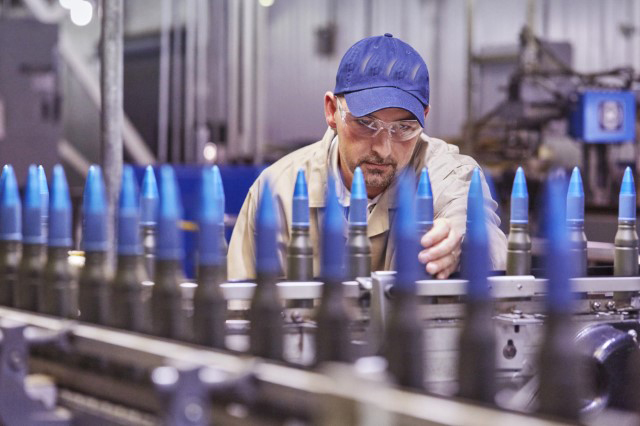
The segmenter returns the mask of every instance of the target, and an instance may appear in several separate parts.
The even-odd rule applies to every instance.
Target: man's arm
[[[250,189],[248,194],[239,213],[232,235],[229,246],[227,260],[228,280],[251,279],[255,278],[255,214],[257,209],[258,193],[258,188],[255,182]]]

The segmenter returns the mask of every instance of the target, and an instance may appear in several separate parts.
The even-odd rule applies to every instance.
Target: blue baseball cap
[[[367,115],[384,108],[401,108],[411,112],[424,128],[424,110],[429,103],[429,74],[426,64],[418,52],[405,42],[387,33],[382,36],[369,37],[355,43],[344,55],[339,66],[336,78],[335,94],[344,96],[350,111],[356,117]]]

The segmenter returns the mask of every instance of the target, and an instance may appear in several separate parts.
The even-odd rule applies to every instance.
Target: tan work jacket
[[[314,275],[318,276],[320,271],[319,254],[319,226],[322,210],[325,204],[325,195],[330,165],[329,152],[331,143],[336,135],[334,130],[329,127],[322,140],[292,152],[265,169],[251,187],[239,214],[230,242],[228,254],[228,275],[230,280],[255,278],[255,237],[256,233],[255,218],[263,182],[268,181],[277,201],[281,226],[278,243],[278,249],[282,265],[285,272],[286,250],[290,237],[292,218],[292,199],[297,173],[300,168],[304,169],[308,184],[310,215],[310,234],[314,252]],[[471,157],[459,154],[458,148],[441,140],[422,134],[409,164],[416,172],[416,177],[424,166],[428,167],[434,198],[435,217],[447,217],[461,236],[465,233],[466,219],[467,193],[473,169],[479,165]],[[393,238],[389,238],[392,219],[395,209],[394,184],[380,195],[368,218],[368,234],[372,248],[372,270],[392,270],[394,266],[394,249]],[[490,257],[493,269],[505,269],[507,238],[499,228],[500,220],[496,213],[497,203],[492,199],[487,185],[483,177],[487,222],[490,240]],[[347,228],[345,224],[345,238]]]

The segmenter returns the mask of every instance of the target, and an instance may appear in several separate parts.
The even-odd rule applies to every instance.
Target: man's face
[[[336,108],[336,126],[339,139],[339,163],[343,179],[346,185],[350,187],[355,169],[359,166],[362,170],[366,184],[368,196],[372,198],[384,191],[392,182],[397,172],[408,164],[420,134],[408,140],[402,141],[391,138],[387,129],[383,129],[373,137],[363,137],[356,132],[351,122],[342,119],[340,111]],[[398,108],[387,108],[375,112],[368,116],[390,123],[405,120],[415,120],[414,116],[406,110]],[[349,111],[344,98],[336,98],[336,102],[341,102],[342,111]]]

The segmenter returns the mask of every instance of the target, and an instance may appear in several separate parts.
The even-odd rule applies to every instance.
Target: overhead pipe
[[[254,147],[250,146],[256,140],[255,105],[256,81],[256,14],[257,2],[251,1],[244,1],[242,11],[242,67],[241,71],[242,75],[242,87],[241,100],[242,104],[241,127],[241,157],[248,157],[254,153]]]
[[[467,51],[466,99],[467,103],[466,108],[466,116],[464,146],[466,153],[472,154],[473,148],[473,139],[475,135],[474,126],[474,120],[472,103],[473,99],[472,90],[473,92],[473,64],[474,60],[473,49],[474,17],[474,0],[467,0],[466,5],[466,17],[467,29],[466,33]]]
[[[196,49],[195,86],[195,153],[194,160],[199,163],[203,162],[204,158],[203,154],[205,145],[210,139],[209,129],[207,123],[207,103],[209,94],[208,73],[208,56],[210,27],[209,20],[209,7],[208,0],[197,0],[197,26]]]
[[[242,30],[240,26],[242,9],[240,1],[233,1],[228,3],[229,13],[228,62],[228,90],[227,94],[228,102],[228,144],[227,146],[229,159],[234,159],[240,156],[241,152],[241,140],[240,127],[241,105],[240,99],[241,95],[240,78],[241,69],[240,48],[240,34]]]
[[[51,4],[42,0],[23,0],[23,2],[38,21],[42,23],[52,24],[56,24],[67,15],[67,11],[58,5],[58,1]]]
[[[180,2],[173,0],[173,15],[175,18],[173,28],[172,53],[171,78],[171,162],[176,163],[180,162],[181,158],[182,134],[182,109],[183,105],[182,96],[182,88],[183,84],[182,77],[182,51],[183,39],[181,21],[177,18],[181,16]]]
[[[107,248],[106,253],[107,265],[113,265],[115,258],[114,244],[115,240],[115,208],[118,198],[121,179],[123,160],[123,143],[122,139],[123,117],[123,0],[103,0],[102,29],[100,48],[102,62],[101,67],[101,90],[102,94],[101,125],[101,161],[104,172],[107,200]]]
[[[256,89],[255,110],[255,136],[250,139],[255,145],[255,151],[254,164],[262,164],[264,161],[264,155],[266,150],[267,136],[267,66],[269,45],[267,37],[268,13],[271,8],[263,7],[258,7],[256,15],[255,34],[256,52],[254,72]]]
[[[58,154],[64,163],[71,167],[76,172],[84,178],[87,176],[90,165],[91,167],[91,162],[68,141],[62,138],[58,145]]]
[[[62,40],[58,46],[58,51],[62,60],[68,68],[74,75],[87,94],[89,98],[99,110],[102,108],[102,97],[100,91],[100,84],[95,75],[89,67],[82,59],[72,46]],[[154,155],[144,141],[135,127],[127,117],[123,115],[122,130],[122,135],[124,146],[133,161],[139,164],[152,164],[156,162]]]
[[[171,0],[161,0],[160,59],[159,82],[158,128],[158,142],[157,149],[159,162],[164,164],[167,160],[168,154],[169,105],[170,85],[170,77],[171,43],[170,37],[171,33],[172,14],[171,5]]]
[[[183,154],[185,162],[194,162],[195,146],[194,130],[195,120],[195,107],[196,89],[195,85],[196,71],[196,60],[198,13],[196,0],[190,0],[185,2],[185,63],[184,70],[185,74],[184,85],[185,89],[184,96],[184,127]]]

